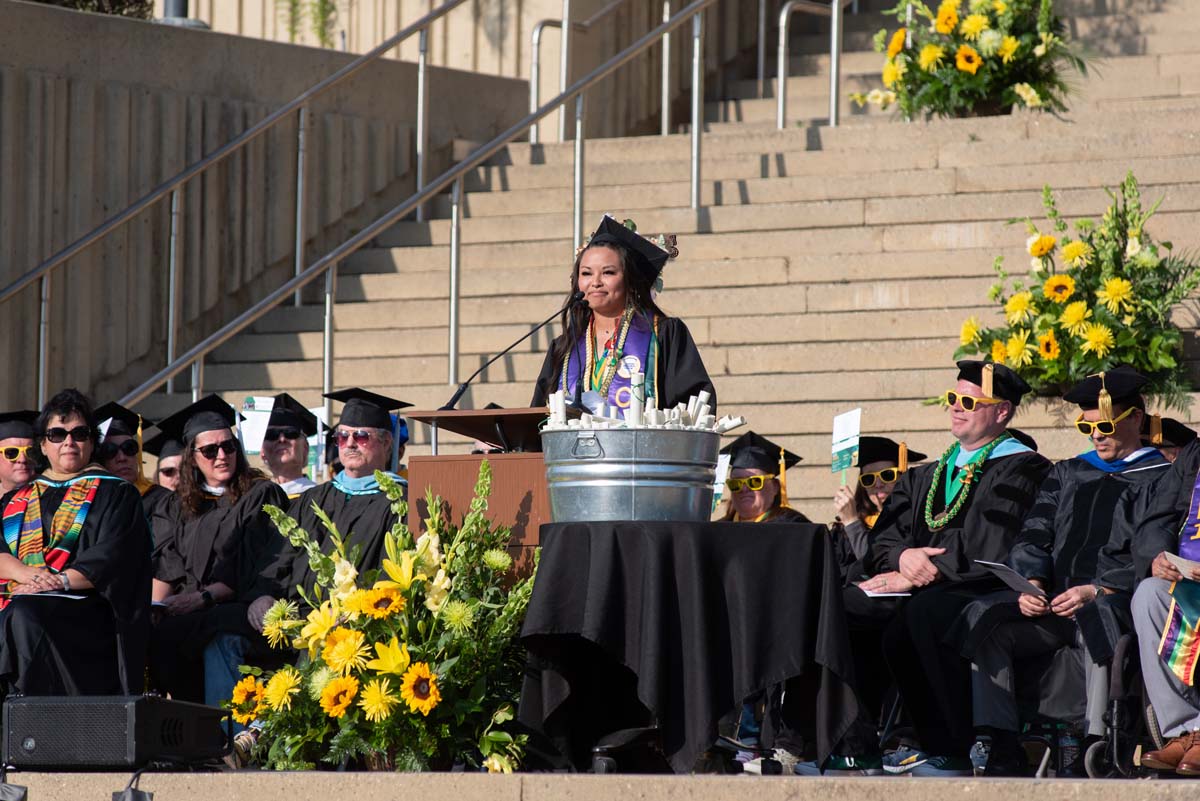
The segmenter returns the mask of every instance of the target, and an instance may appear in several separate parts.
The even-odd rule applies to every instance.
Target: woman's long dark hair
[[[555,364],[560,366],[564,358],[571,349],[575,348],[580,336],[584,334],[592,317],[592,311],[586,303],[570,304],[570,299],[577,290],[581,260],[588,250],[601,247],[611,249],[617,254],[625,284],[627,302],[633,305],[636,312],[644,312],[661,317],[667,316],[651,297],[654,281],[631,267],[631,259],[627,248],[617,243],[603,242],[583,248],[576,257],[571,274],[565,309],[561,318],[563,334],[555,343],[552,351]],[[550,392],[563,379],[556,370],[556,383],[550,387]]]
[[[185,446],[180,464],[179,483],[176,491],[186,518],[193,518],[202,514],[202,506],[207,494],[203,490],[204,478],[196,463],[196,449],[194,439]],[[236,447],[236,463],[234,475],[226,489],[231,501],[235,502],[248,492],[255,482],[268,478],[262,471],[250,467],[240,441],[233,437]]]

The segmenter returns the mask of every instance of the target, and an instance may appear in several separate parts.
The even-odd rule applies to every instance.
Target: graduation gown
[[[709,392],[711,399],[709,403],[715,415],[717,407],[717,396],[692,336],[683,321],[677,318],[664,317],[659,320],[658,331],[659,348],[657,357],[655,389],[658,409],[669,409],[703,391]],[[566,339],[565,334],[555,339],[547,354],[535,386],[531,406],[544,406],[549,395],[559,389],[562,362],[553,358],[557,345]]]
[[[1162,552],[1178,553],[1179,535],[1189,511],[1191,497],[1200,465],[1200,440],[1193,440],[1181,450],[1174,463],[1151,483],[1141,485],[1116,508],[1111,538],[1101,555],[1102,560],[1117,559],[1123,552],[1128,553],[1132,561],[1132,579],[1134,583],[1149,576],[1152,562]]]
[[[97,467],[83,472],[82,476],[103,476],[84,522],[74,552],[65,564],[86,576],[95,589],[72,591],[85,599],[15,597],[0,615],[0,681],[5,691],[36,695],[139,694],[144,690],[144,674],[150,629],[151,537],[136,488]],[[45,530],[68,491],[67,485],[46,484],[41,497],[43,523]],[[0,498],[0,508],[6,513],[15,491]],[[49,482],[43,475],[34,481]]]

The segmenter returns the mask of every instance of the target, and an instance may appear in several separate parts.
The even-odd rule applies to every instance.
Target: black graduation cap
[[[412,406],[412,404],[385,396],[359,388],[350,388],[326,394],[323,397],[345,403],[338,421],[340,425],[375,428],[391,431],[393,427],[390,415],[390,411]]]
[[[1163,418],[1158,415],[1146,415],[1143,419],[1141,434],[1150,444],[1171,447],[1183,447],[1197,438],[1197,432],[1189,427],[1172,418]]]
[[[1140,389],[1148,383],[1148,379],[1129,366],[1120,366],[1110,370],[1088,376],[1073,387],[1064,396],[1064,400],[1078,405],[1085,411],[1099,408],[1111,420],[1113,404],[1130,405],[1140,400]]]
[[[135,437],[140,425],[148,425],[138,414],[116,402],[109,402],[95,410],[95,419],[99,421],[102,426],[105,421],[110,421],[105,434],[105,439],[112,435]]]
[[[31,439],[35,438],[34,423],[38,416],[38,412],[29,410],[21,410],[0,413],[0,440],[12,438],[20,438]]]
[[[758,469],[771,474],[778,474],[781,447],[752,431],[748,431],[722,448],[720,452],[730,454],[730,468]],[[790,468],[803,459],[789,451],[784,450],[783,455],[786,468]]]
[[[958,380],[966,380],[981,387],[987,397],[1008,401],[1015,406],[1019,405],[1022,396],[1031,391],[1030,385],[1011,369],[1003,365],[975,360],[961,360],[956,363],[959,369]]]
[[[184,446],[178,438],[165,432],[161,432],[143,442],[143,451],[162,459],[182,454]]]
[[[900,459],[900,444],[888,438],[879,436],[861,436],[859,440],[858,463],[859,467],[876,462],[890,462],[899,466],[904,461],[906,469],[908,463],[916,463],[926,459],[927,455],[909,448],[905,444],[906,456],[904,460]]]
[[[158,428],[165,434],[181,441],[185,444],[192,442],[199,434],[209,431],[232,428],[241,417],[233,407],[216,394],[211,394],[158,422]]]
[[[1038,452],[1038,445],[1035,439],[1024,431],[1009,427],[1006,432],[1019,442],[1029,448],[1034,452]]]
[[[318,432],[319,420],[314,414],[286,392],[275,395],[267,427],[292,427],[300,429],[307,438],[313,436]]]
[[[634,267],[652,283],[656,280],[670,257],[670,253],[638,234],[634,230],[619,222],[609,215],[605,215],[597,229],[588,240],[588,245],[609,244],[617,244],[623,246],[629,253]]]

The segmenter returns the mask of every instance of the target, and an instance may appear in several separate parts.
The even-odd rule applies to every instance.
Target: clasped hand
[[[1061,617],[1072,618],[1085,605],[1095,600],[1097,592],[1095,587],[1088,585],[1072,587],[1050,600],[1037,595],[1025,593],[1021,594],[1018,600],[1018,606],[1022,614],[1027,617],[1039,617],[1051,613]],[[1042,589],[1042,583],[1038,580],[1032,578],[1030,582]]]
[[[939,571],[932,561],[932,557],[944,554],[946,549],[942,548],[920,547],[903,550],[899,558],[899,573],[916,587],[923,587],[934,583],[939,577]]]
[[[164,613],[170,616],[183,615],[204,608],[205,602],[200,591],[175,594],[164,599]]]
[[[45,568],[32,568],[12,585],[11,593],[15,595],[47,592],[52,591],[61,591],[63,587],[60,578]]]

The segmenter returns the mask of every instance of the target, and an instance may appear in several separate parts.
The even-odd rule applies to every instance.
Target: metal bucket
[[[710,519],[720,435],[710,432],[663,429],[568,429],[541,433],[553,521],[558,522],[635,520],[640,521],[706,521]]]

